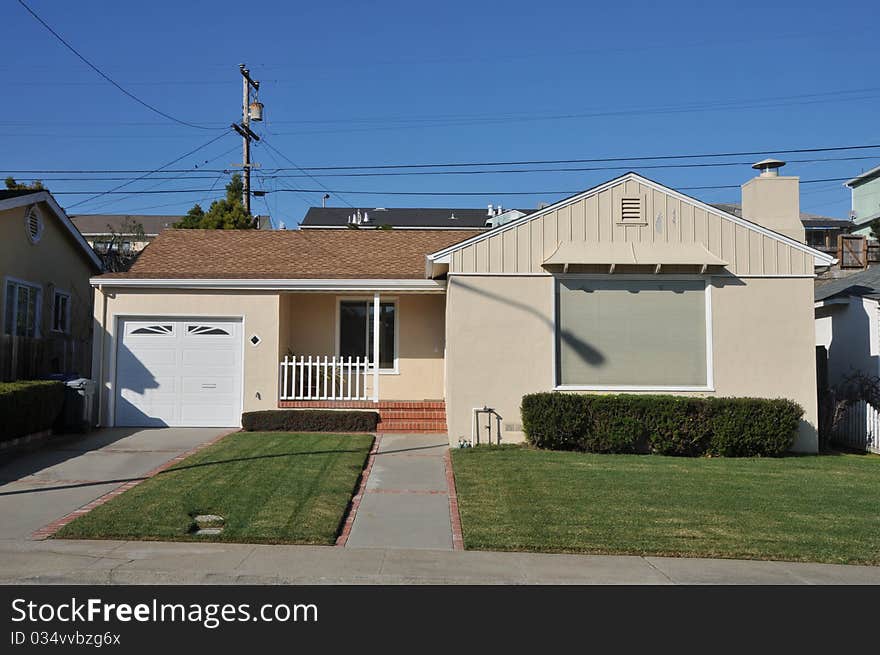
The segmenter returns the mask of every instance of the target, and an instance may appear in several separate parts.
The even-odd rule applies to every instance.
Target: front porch
[[[444,376],[445,324],[445,296],[441,293],[374,292],[283,293],[279,295],[278,383],[277,406],[281,408],[317,409],[371,409],[380,414],[379,432],[446,432]]]

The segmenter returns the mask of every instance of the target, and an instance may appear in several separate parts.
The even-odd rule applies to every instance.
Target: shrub
[[[778,456],[787,451],[791,446],[794,434],[804,410],[797,404],[789,400],[766,400],[751,398],[719,398],[709,400],[709,412],[711,417],[712,433],[708,450],[710,454],[728,456]]]
[[[271,410],[247,412],[242,415],[242,426],[244,430],[251,431],[353,432],[375,432],[379,417],[376,411],[365,411],[301,410],[291,409],[289,410]]]
[[[778,456],[790,448],[803,412],[800,406],[790,400],[746,398],[702,398],[665,395],[578,395],[550,392],[526,395],[522,402],[523,427],[529,442],[538,448],[606,453],[653,453],[681,456],[719,455],[732,456]]]
[[[63,383],[56,381],[18,381],[9,383],[0,383],[0,441],[5,441],[49,429],[55,422],[63,407],[65,389]]]

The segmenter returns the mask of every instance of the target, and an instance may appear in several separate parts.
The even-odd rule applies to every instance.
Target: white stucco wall
[[[828,368],[829,384],[835,384],[841,381],[844,377],[857,371],[872,375],[880,374],[880,311],[877,300],[853,297],[834,300],[815,308],[816,346],[826,346],[828,353]]]

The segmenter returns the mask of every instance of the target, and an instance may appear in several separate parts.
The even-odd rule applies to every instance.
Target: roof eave
[[[143,289],[257,290],[261,291],[344,292],[372,291],[401,292],[441,293],[445,291],[446,283],[441,280],[414,278],[388,279],[365,278],[357,279],[229,279],[213,278],[209,279],[187,278],[142,278],[97,276],[90,279],[91,285],[98,288],[105,287]]]

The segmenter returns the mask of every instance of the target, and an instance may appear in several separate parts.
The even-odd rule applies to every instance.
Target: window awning
[[[543,261],[543,265],[649,265],[653,266],[670,265],[723,266],[728,263],[708,251],[702,244],[692,243],[669,244],[665,243],[603,243],[570,241],[561,243],[553,253]]]

